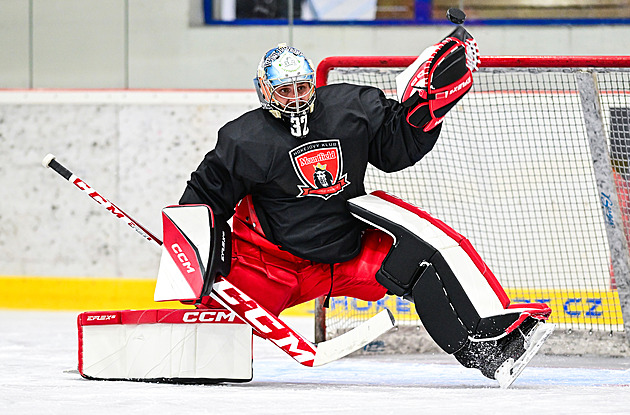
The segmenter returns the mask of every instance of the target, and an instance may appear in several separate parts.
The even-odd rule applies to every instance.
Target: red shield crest
[[[339,193],[349,184],[343,171],[343,160],[341,148],[339,140],[325,140],[306,143],[291,150],[289,154],[295,171],[303,184],[298,186],[300,192],[297,197],[312,196],[320,197],[327,199],[332,196]]]

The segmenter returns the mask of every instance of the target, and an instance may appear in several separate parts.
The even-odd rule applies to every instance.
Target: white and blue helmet
[[[262,58],[257,69],[257,74],[254,83],[263,109],[268,109],[276,118],[290,118],[307,114],[312,111],[315,98],[315,74],[311,62],[297,49],[282,43],[268,51]]]

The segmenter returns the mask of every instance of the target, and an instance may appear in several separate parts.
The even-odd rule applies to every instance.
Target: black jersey
[[[236,204],[249,193],[252,197],[254,207],[266,237],[289,252],[302,258],[325,263],[336,263],[348,260],[357,255],[360,249],[360,237],[365,225],[350,215],[346,205],[346,200],[365,194],[363,181],[368,163],[383,171],[392,172],[413,165],[432,149],[439,134],[440,126],[427,133],[410,125],[405,121],[406,111],[397,101],[389,99],[377,88],[344,84],[338,84],[317,88],[314,111],[308,117],[308,135],[301,139],[294,137],[285,121],[275,118],[268,110],[258,109],[246,113],[219,130],[216,148],[208,153],[191,177],[179,204],[193,204],[200,203],[209,205],[217,216],[227,219],[233,215]]]

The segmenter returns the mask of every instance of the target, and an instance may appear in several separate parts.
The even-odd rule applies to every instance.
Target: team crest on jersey
[[[326,140],[306,143],[291,150],[289,154],[295,171],[303,184],[298,186],[300,192],[297,197],[312,196],[320,197],[327,199],[343,191],[346,186],[350,184],[343,172],[343,160],[341,148],[339,140]]]

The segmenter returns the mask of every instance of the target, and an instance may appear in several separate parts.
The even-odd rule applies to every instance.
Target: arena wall
[[[416,55],[427,46],[444,37],[452,28],[448,25],[395,25],[391,26],[341,25],[313,25],[288,27],[275,25],[242,26],[228,25],[204,25],[201,16],[201,0],[66,0],[62,2],[46,0],[2,0],[0,7],[0,88],[236,88],[251,88],[256,65],[264,52],[280,42],[289,42],[303,50],[316,64],[325,57],[336,55]],[[619,39],[630,39],[630,28],[626,25],[524,25],[473,25],[468,28],[476,36],[482,55],[610,55],[629,54],[627,44]]]
[[[306,52],[315,64],[330,55],[414,55],[449,32],[449,26],[245,26],[203,25],[200,0],[66,0],[58,3],[47,0],[3,0],[0,4],[0,180],[0,307],[68,308],[85,309],[88,305],[77,300],[79,292],[83,298],[116,298],[101,306],[119,308],[120,301],[132,307],[151,302],[151,289],[160,253],[57,176],[41,167],[40,161],[48,152],[153,231],[161,234],[160,209],[177,202],[189,174],[215,144],[217,130],[223,123],[258,104],[251,83],[261,53],[280,42],[291,42]],[[469,26],[478,40],[483,55],[616,55],[629,53],[624,39],[630,38],[630,27],[623,25],[597,26]],[[138,293],[140,300],[121,300],[122,293]]]
[[[6,91],[0,92],[0,198],[1,202],[0,225],[0,307],[23,307],[28,304],[37,307],[50,303],[53,308],[81,307],[85,302],[79,298],[109,296],[115,290],[118,304],[120,295],[133,296],[132,291],[150,302],[160,256],[159,246],[149,243],[53,171],[42,166],[41,161],[49,153],[55,154],[60,162],[102,195],[161,238],[161,208],[178,202],[191,172],[215,144],[218,129],[226,122],[259,105],[254,91],[90,91],[86,90]],[[93,280],[93,284],[82,284],[85,278]]]

